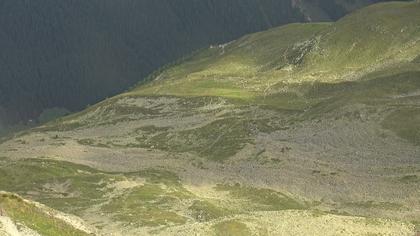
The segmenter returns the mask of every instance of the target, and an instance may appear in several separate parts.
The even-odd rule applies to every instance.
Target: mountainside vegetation
[[[91,231],[82,228],[81,220],[72,219],[70,216],[64,214],[48,208],[38,203],[26,200],[15,194],[4,192],[0,192],[0,208],[2,212],[0,216],[0,235],[10,236],[19,235],[37,235],[54,236],[58,235],[69,236],[84,236],[91,235]]]
[[[420,231],[420,107],[420,1],[375,4],[356,11],[335,22],[295,23],[244,36],[227,44],[213,45],[157,70],[130,90],[91,106],[84,110],[49,122],[41,126],[7,137],[0,141],[0,189],[17,194],[67,214],[76,215],[100,234],[151,235],[402,235],[412,236]]]
[[[353,9],[373,2],[368,0],[360,1],[328,1],[337,2],[332,5],[323,2],[280,0],[235,0],[231,1],[215,0],[196,1],[190,0],[173,2],[168,0],[148,1],[144,0],[136,1],[95,0],[91,1],[58,1],[48,0],[41,3],[32,1],[16,0],[8,0],[0,2],[0,45],[3,52],[0,57],[0,122],[4,124],[27,123],[32,124],[27,120],[35,120],[46,109],[64,109],[76,111],[105,98],[125,90],[154,70],[191,52],[209,45],[227,42],[247,33],[259,31],[287,23],[321,19],[318,15],[322,14],[322,19],[336,19]],[[309,5],[317,10],[303,10],[302,5]]]
[[[280,92],[286,90],[288,86],[303,86],[315,83],[335,83],[360,80],[364,77],[376,77],[408,71],[416,71],[418,67],[415,61],[419,51],[418,39],[420,34],[418,24],[417,9],[406,3],[398,3],[394,2],[369,7],[341,19],[336,23],[306,24],[293,24],[260,33],[250,35],[233,42],[223,47],[211,48],[200,53],[158,74],[158,79],[132,92],[142,94],[191,95],[207,95],[241,97],[257,97]]]

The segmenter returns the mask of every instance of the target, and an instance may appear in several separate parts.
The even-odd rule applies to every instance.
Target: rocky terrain
[[[97,234],[111,235],[413,235],[419,230],[420,210],[420,23],[418,2],[392,2],[373,5],[349,15],[334,23],[293,24],[246,36],[227,44],[213,46],[152,74],[147,81],[127,92],[105,100],[83,111],[2,139],[0,146],[0,189],[15,193],[61,212],[77,216]],[[0,200],[0,207],[11,220],[20,222],[5,204]],[[46,235],[52,234],[38,231],[34,226],[26,225],[31,229]]]

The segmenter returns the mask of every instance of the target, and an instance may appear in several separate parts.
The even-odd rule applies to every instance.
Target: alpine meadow
[[[154,59],[144,71],[131,70],[123,73],[130,82],[138,72],[136,83],[127,83],[115,88],[119,94],[105,98],[108,91],[87,87],[100,102],[79,111],[0,137],[0,235],[209,235],[213,236],[282,235],[377,235],[414,236],[420,234],[420,1],[371,2],[355,1],[290,1],[289,15],[276,26],[256,26],[248,31],[238,30],[214,41],[200,40],[165,58]],[[127,70],[140,64],[119,62]],[[102,84],[99,77],[95,74],[94,83]],[[236,39],[218,42],[233,35]],[[277,15],[274,10],[267,18]]]

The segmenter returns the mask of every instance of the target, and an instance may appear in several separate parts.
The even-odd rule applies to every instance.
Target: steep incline
[[[250,35],[226,45],[212,48],[192,57],[184,62],[158,74],[157,80],[134,91],[143,94],[161,94],[174,95],[193,94],[200,95],[205,89],[209,95],[239,96],[240,93],[256,96],[262,96],[261,92],[270,93],[270,88],[274,94],[278,89],[283,90],[284,86],[303,83],[356,81],[373,72],[396,73],[400,70],[416,70],[416,66],[412,62],[419,54],[419,46],[420,34],[419,30],[418,3],[398,3],[394,2],[375,5],[356,12],[342,19],[336,23],[308,24],[290,25],[260,33]],[[218,94],[219,89],[227,94]],[[230,87],[232,94],[226,93]]]
[[[91,227],[84,225],[83,221],[75,217],[57,211],[35,202],[24,199],[14,194],[0,191],[0,235],[9,236],[53,236],[57,235],[68,236],[86,236],[97,232],[92,231]]]
[[[355,12],[335,23],[293,24],[246,36],[230,43],[211,47],[153,73],[146,82],[128,92],[106,100],[85,110],[17,135],[0,143],[0,188],[36,200],[65,212],[76,214],[104,232],[115,231],[131,234],[177,234],[204,233],[212,235],[230,232],[234,235],[283,234],[295,235],[322,232],[326,235],[413,235],[420,222],[420,66],[420,2],[400,3],[394,2],[374,5]],[[307,222],[307,227],[294,228],[292,223]]]
[[[271,27],[305,20],[299,7],[301,3],[292,4],[291,0],[230,0],[179,1],[159,0],[154,1],[144,0],[129,1],[101,0],[86,1],[78,0],[69,2],[49,0],[40,3],[32,1],[16,0],[9,0],[0,2],[0,46],[2,50],[0,57],[0,106],[7,110],[7,114],[0,113],[0,122],[14,122],[37,118],[45,108],[62,107],[72,111],[79,110],[104,98],[122,91],[143,78],[153,70],[194,50],[216,43],[227,42],[247,33],[263,30]],[[335,19],[352,9],[373,2],[368,0],[351,4],[349,0],[333,5],[310,2],[321,10],[328,7],[328,12],[334,12],[334,8],[340,8],[337,14],[330,18]],[[353,8],[343,8],[343,2],[354,6]],[[309,12],[307,16],[316,19],[315,13]]]

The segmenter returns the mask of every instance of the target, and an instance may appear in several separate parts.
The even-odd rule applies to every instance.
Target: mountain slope
[[[347,0],[311,0],[313,1],[305,0],[296,0],[292,2],[295,6],[299,8],[302,13],[309,22],[329,21],[333,21],[337,20],[347,13],[351,12],[357,9],[371,4],[385,1],[370,0],[372,1],[356,0],[351,1]]]
[[[30,119],[35,120],[45,109],[59,107],[74,111],[79,110],[104,98],[122,91],[135,83],[157,68],[197,49],[216,43],[227,42],[245,34],[292,22],[306,21],[299,7],[300,3],[294,6],[290,0],[275,1],[271,0],[195,1],[189,0],[175,3],[169,0],[149,1],[130,1],[96,0],[87,2],[80,0],[69,2],[45,1],[41,4],[32,1],[10,0],[0,3],[0,46],[3,52],[0,58],[0,69],[2,73],[0,81],[0,106],[7,110],[0,118],[5,123],[25,122]],[[321,10],[327,7],[332,11],[340,6],[332,7],[328,4],[309,3],[318,6]],[[372,2],[367,0],[354,5],[358,7]],[[333,19],[343,15],[348,10],[341,10]],[[311,16],[316,19],[311,13],[306,13],[307,17]],[[350,1],[341,1],[353,5]]]
[[[381,219],[338,215],[311,209],[310,205],[283,193],[267,189],[234,185],[200,186],[183,183],[172,173],[166,171],[149,169],[144,171],[126,173],[106,172],[80,165],[44,159],[15,161],[7,160],[13,167],[8,169],[1,167],[8,179],[13,172],[16,177],[9,187],[37,199],[58,209],[76,214],[84,218],[86,223],[76,217],[61,213],[34,202],[30,202],[12,194],[2,193],[0,200],[0,208],[4,216],[0,216],[0,232],[20,231],[23,235],[31,229],[42,235],[82,235],[92,232],[98,232],[102,235],[116,234],[133,235],[147,235],[151,234],[166,235],[189,235],[195,233],[206,235],[257,235],[263,232],[271,234],[302,235],[312,233],[327,235],[345,235],[346,232],[358,235],[369,234],[410,235],[414,228],[412,224]],[[31,182],[36,182],[41,188],[31,185]],[[280,229],[276,227],[279,222],[283,222]],[[43,171],[37,173],[33,169]],[[306,225],[303,229],[300,224]],[[91,227],[96,226],[98,230]]]
[[[268,92],[272,86],[275,93],[276,85],[322,82],[339,82],[358,79],[372,72],[399,67],[403,64],[409,64],[419,54],[419,39],[420,35],[418,25],[417,9],[410,4],[393,2],[370,7],[352,14],[335,23],[292,25],[245,37],[228,45],[213,48],[193,57],[180,65],[172,67],[160,74],[158,81],[139,88],[139,94],[164,94],[181,95],[187,93],[202,94],[201,88],[208,91],[215,91],[219,88],[225,89],[230,86],[233,90],[251,93],[255,96],[260,96],[262,91]],[[191,92],[184,90],[190,88]]]
[[[93,233],[88,227],[84,226],[81,220],[48,208],[40,204],[26,200],[14,194],[4,192],[0,192],[0,208],[1,212],[0,219],[0,234],[5,236],[26,235],[30,236],[37,235],[69,235],[78,236],[89,235]]]
[[[62,211],[75,214],[105,232],[114,231],[129,234],[175,234],[202,233],[213,235],[229,232],[233,235],[284,234],[295,235],[322,232],[327,235],[413,235],[419,226],[420,150],[420,63],[420,33],[419,2],[400,3],[394,2],[375,5],[357,11],[334,23],[293,24],[249,35],[225,45],[213,46],[153,73],[148,81],[127,92],[101,102],[85,110],[17,135],[0,144],[1,155],[0,162],[0,189],[15,192]],[[305,227],[294,228],[289,222],[302,222]]]

